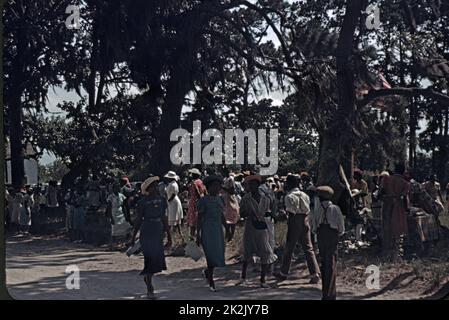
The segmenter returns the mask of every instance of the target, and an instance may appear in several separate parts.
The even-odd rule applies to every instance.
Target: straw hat
[[[179,178],[174,171],[170,171],[163,177],[165,178],[178,180]]]
[[[334,194],[334,190],[329,186],[320,186],[316,188],[316,192],[319,197],[330,200],[333,196]]]
[[[188,171],[190,174],[194,174],[200,176],[201,176],[201,174],[200,170],[196,168],[191,168],[193,169],[189,169]]]
[[[161,179],[157,176],[147,178],[142,184],[141,187],[141,191],[142,193],[146,193],[146,191],[151,184],[160,180]]]

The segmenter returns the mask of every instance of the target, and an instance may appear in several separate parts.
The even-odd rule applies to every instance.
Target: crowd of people
[[[183,244],[189,241],[203,248],[207,264],[203,272],[211,291],[216,291],[214,269],[225,266],[226,243],[234,239],[237,224],[244,224],[240,251],[242,266],[240,278],[235,285],[244,285],[247,281],[247,268],[250,263],[260,264],[260,287],[269,288],[266,277],[273,275],[281,282],[289,277],[292,258],[299,247],[303,251],[312,284],[322,283],[322,299],[336,299],[336,284],[337,256],[339,239],[349,227],[354,228],[357,242],[361,242],[363,229],[358,214],[367,210],[372,218],[380,218],[379,232],[382,251],[387,255],[397,257],[401,255],[402,245],[409,232],[408,218],[412,212],[423,211],[435,217],[434,222],[439,227],[438,215],[444,211],[443,192],[434,175],[421,185],[406,172],[404,165],[398,164],[392,172],[385,171],[369,178],[362,170],[356,169],[349,187],[349,210],[342,210],[335,200],[334,191],[330,186],[315,186],[312,177],[306,172],[281,176],[264,177],[252,172],[224,172],[220,175],[203,172],[196,168],[190,169],[182,180],[173,170],[160,177],[152,176],[141,183],[132,183],[125,177],[107,184],[92,175],[88,182],[78,183],[72,188],[62,191],[54,180],[46,188],[25,186],[18,190],[8,189],[7,194],[7,225],[21,233],[27,233],[35,215],[64,207],[66,212],[66,228],[71,240],[78,243],[85,241],[86,215],[104,213],[111,223],[111,248],[117,241],[133,246],[138,238],[144,254],[144,268],[142,272],[150,298],[155,298],[152,277],[167,268],[164,252],[171,247],[176,238]],[[278,258],[276,253],[275,222],[286,219],[288,227],[283,248],[279,271],[275,272],[273,267]],[[183,234],[183,224],[188,225],[188,234]],[[446,192],[446,202],[449,195],[449,183]]]
[[[34,186],[24,185],[19,188],[8,187],[5,191],[5,229],[22,234],[28,234],[32,225],[33,217],[36,217],[39,213],[45,211],[50,212],[58,208],[59,195],[56,181],[51,181],[47,187],[39,185]]]
[[[246,284],[248,265],[256,260],[260,265],[260,284],[262,288],[270,288],[265,279],[273,272],[273,264],[277,260],[274,223],[283,217],[287,218],[288,228],[279,271],[273,274],[280,282],[288,278],[294,251],[298,245],[302,247],[310,275],[310,283],[322,283],[322,299],[336,299],[336,279],[338,244],[348,225],[355,228],[356,237],[358,232],[358,219],[354,219],[352,211],[343,213],[339,206],[333,203],[334,191],[330,186],[315,186],[308,172],[283,176],[263,177],[252,172],[231,173],[206,175],[195,168],[189,171],[189,182],[182,198],[188,198],[186,214],[190,240],[203,248],[207,264],[203,272],[211,290],[216,291],[214,269],[225,266],[225,254],[226,242],[233,239],[238,221],[245,221],[241,249],[242,271],[237,285]],[[400,257],[404,238],[408,237],[408,216],[417,208],[433,215],[435,225],[439,227],[438,216],[444,209],[441,189],[434,176],[422,184],[412,179],[403,165],[398,164],[392,172],[383,171],[380,175],[371,177],[370,183],[363,179],[364,172],[356,168],[350,186],[350,202],[357,208],[373,209],[376,201],[381,201],[379,216],[381,221],[380,234],[382,251],[388,256]],[[179,232],[179,236],[183,236],[178,227],[182,222],[182,201],[177,200],[180,180],[174,172],[168,172],[160,182],[159,177],[151,177],[142,186],[143,198],[138,206],[139,223],[135,224],[131,245],[140,231],[142,240],[147,232],[155,236],[150,227],[142,227],[146,223],[151,224],[158,220],[157,230],[166,230],[169,247],[172,242],[173,231]],[[151,240],[144,240],[145,265],[144,272],[149,297],[154,298],[154,290],[151,279],[154,274],[166,269],[162,231]],[[428,196],[422,202],[423,193]]]
[[[189,227],[189,238],[203,249],[206,259],[206,264],[203,274],[211,291],[217,291],[214,276],[215,269],[225,266],[225,244],[234,238],[236,226],[240,221],[245,221],[241,249],[241,258],[242,266],[240,278],[235,285],[243,285],[247,283],[247,273],[248,265],[255,262],[260,264],[260,286],[268,289],[267,278],[273,271],[273,264],[277,261],[274,223],[283,216],[288,216],[288,228],[285,251],[281,263],[281,271],[273,274],[280,280],[285,280],[288,275],[295,246],[299,243],[304,250],[310,273],[310,283],[318,283],[322,281],[323,299],[336,299],[336,266],[338,237],[344,233],[344,219],[340,208],[331,202],[334,192],[330,186],[314,187],[310,176],[305,171],[299,175],[290,174],[285,177],[263,177],[252,172],[228,173],[223,176],[214,174],[204,175],[198,168],[189,169],[189,181],[184,195],[188,200],[186,208],[186,220]],[[144,256],[144,268],[142,272],[150,298],[155,298],[152,276],[168,268],[165,261],[164,248],[171,246],[175,232],[184,237],[178,228],[183,219],[182,201],[178,200],[180,179],[175,172],[169,172],[161,179],[157,177],[150,177],[141,186],[142,199],[137,203],[137,216],[130,245],[134,246],[138,233]],[[321,261],[321,270],[313,247],[312,230],[316,235]],[[317,209],[315,214],[311,214],[311,196]],[[168,239],[167,244],[163,244],[164,238]]]

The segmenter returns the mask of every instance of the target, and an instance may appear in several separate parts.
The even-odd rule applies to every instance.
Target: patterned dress
[[[246,261],[252,260],[253,256],[259,257],[262,264],[270,264],[276,261],[277,258],[273,251],[270,241],[269,233],[268,229],[262,230],[256,229],[253,224],[252,219],[255,219],[261,221],[265,221],[265,214],[270,206],[270,200],[266,195],[261,195],[260,201],[258,202],[254,199],[251,193],[247,193],[242,199],[240,205],[240,211],[246,218],[245,227],[243,239],[244,259]]]
[[[236,194],[232,194],[224,190],[222,195],[224,202],[224,214],[227,224],[236,224],[240,219],[240,213],[239,200]],[[228,177],[224,183],[224,187],[228,189],[235,189],[235,183],[232,177]]]
[[[188,225],[192,227],[197,227],[198,212],[197,207],[197,203],[200,198],[199,194],[198,196],[198,192],[202,195],[206,194],[206,189],[201,179],[196,179],[190,184],[189,191],[190,198],[188,203],[187,220]]]

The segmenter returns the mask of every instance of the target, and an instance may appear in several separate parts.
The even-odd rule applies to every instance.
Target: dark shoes
[[[320,276],[318,274],[314,274],[316,275],[313,275],[309,282],[309,284],[318,284],[320,281]]]
[[[285,281],[287,278],[287,276],[285,276],[279,273],[275,273],[274,276],[280,281]]]
[[[320,282],[320,276],[317,274],[312,276],[309,282],[309,284],[316,284]],[[274,275],[279,281],[283,281],[287,280],[287,276],[283,275],[280,273],[275,273]]]

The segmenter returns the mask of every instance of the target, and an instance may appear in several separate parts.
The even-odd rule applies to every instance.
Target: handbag
[[[203,250],[193,241],[189,241],[186,246],[185,249],[185,255],[190,257],[195,261],[197,261],[201,259],[204,255]]]
[[[258,230],[264,230],[268,229],[267,223],[264,221],[259,220],[252,216],[252,223],[254,228]]]
[[[129,258],[132,255],[136,255],[142,251],[142,247],[140,241],[141,240],[137,240],[133,246],[129,248],[126,252],[126,254]]]

